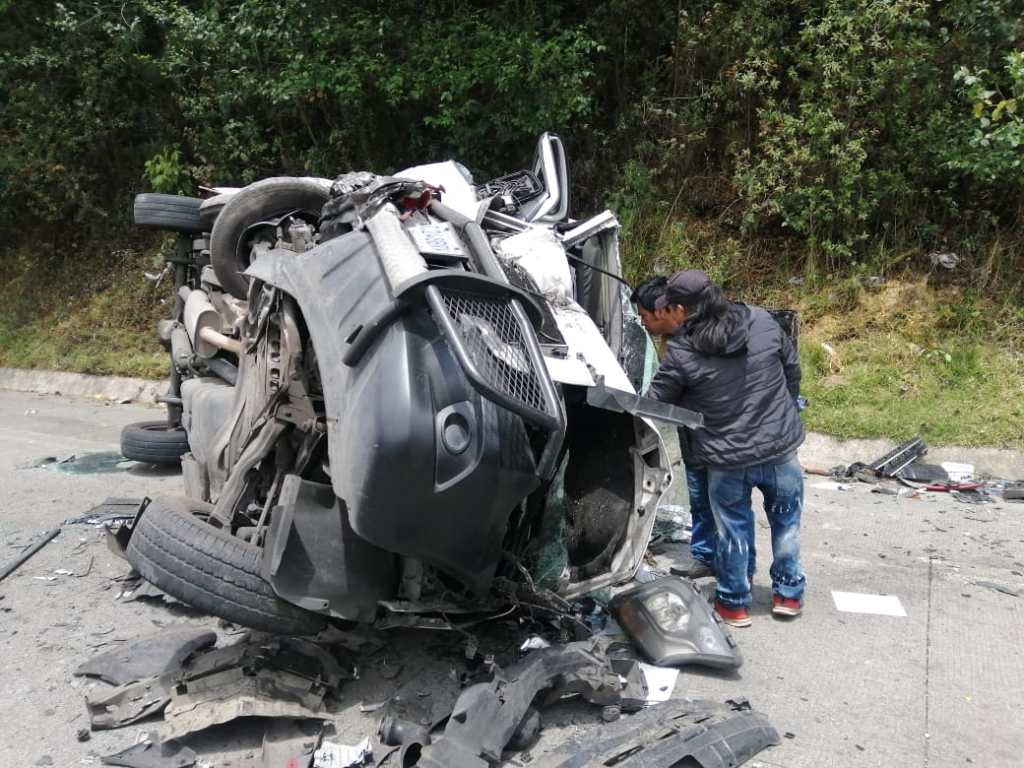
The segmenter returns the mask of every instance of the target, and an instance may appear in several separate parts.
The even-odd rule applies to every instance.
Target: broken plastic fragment
[[[550,647],[550,643],[540,636],[532,636],[522,643],[520,647],[520,651],[536,650]]]
[[[641,662],[639,667],[645,681],[648,693],[647,704],[654,704],[669,700],[672,696],[679,673],[679,669],[672,667],[661,667]]]
[[[325,741],[314,753],[313,768],[346,768],[361,765],[373,755],[368,736],[356,745],[339,744]]]

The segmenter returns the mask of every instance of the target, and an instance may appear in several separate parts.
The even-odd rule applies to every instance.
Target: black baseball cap
[[[655,302],[656,309],[664,309],[670,306],[679,305],[691,306],[697,303],[703,293],[711,284],[710,277],[701,269],[688,269],[675,272],[668,279],[664,293]]]

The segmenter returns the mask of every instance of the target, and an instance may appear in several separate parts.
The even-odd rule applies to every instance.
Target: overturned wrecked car
[[[122,435],[122,450],[132,459],[182,461],[184,496],[152,499],[134,523],[126,554],[142,576],[179,600],[239,624],[278,633],[313,635],[331,619],[395,626],[452,626],[460,615],[501,611],[517,603],[558,614],[575,598],[633,577],[648,544],[659,500],[672,479],[665,447],[650,417],[693,426],[700,416],[638,397],[656,361],[651,343],[627,301],[618,254],[618,223],[609,211],[583,221],[570,220],[567,160],[559,137],[546,133],[539,142],[533,168],[479,184],[456,162],[418,166],[389,177],[353,172],[334,179],[271,178],[203,200],[159,195],[137,196],[136,223],[179,232],[179,247],[170,260],[177,286],[176,315],[160,329],[173,363],[167,424],[132,425]]]

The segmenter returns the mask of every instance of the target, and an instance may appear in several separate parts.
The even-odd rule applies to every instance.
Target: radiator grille
[[[473,295],[442,291],[443,302],[459,333],[468,356],[487,386],[529,409],[551,415],[539,378],[530,360],[521,328],[507,298]]]

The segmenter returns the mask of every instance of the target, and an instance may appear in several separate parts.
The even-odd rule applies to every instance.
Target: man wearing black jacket
[[[695,461],[689,446],[690,440],[688,428],[679,427],[678,435],[681,457],[684,464],[691,522],[690,550],[692,561],[683,573],[693,579],[714,575],[715,548],[717,539],[716,525],[708,496],[706,469]],[[670,339],[679,329],[679,318],[673,319],[666,309],[657,309],[656,302],[665,295],[668,280],[663,276],[648,279],[638,285],[631,295],[631,301],[636,304],[644,328],[652,335]]]
[[[793,344],[770,314],[763,308],[727,301],[702,270],[684,270],[671,275],[656,308],[678,324],[647,396],[703,413],[705,427],[689,432],[692,460],[707,468],[709,497],[718,533],[715,561],[718,583],[715,609],[726,622],[734,626],[750,625],[751,579],[755,564],[754,527],[751,493],[755,487],[761,491],[772,534],[773,562],[770,570],[773,590],[773,615],[792,617],[801,613],[805,579],[799,557],[799,529],[803,498],[803,477],[795,452],[805,437],[796,402],[799,395],[800,366]]]

